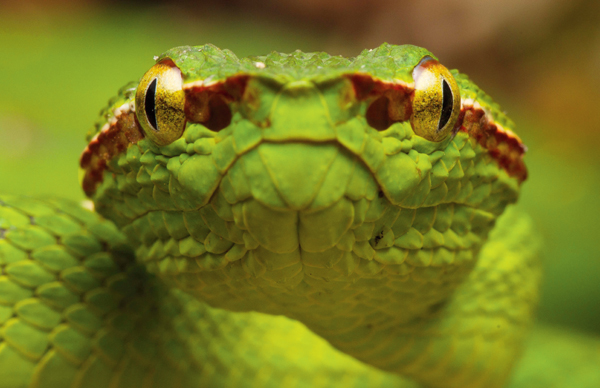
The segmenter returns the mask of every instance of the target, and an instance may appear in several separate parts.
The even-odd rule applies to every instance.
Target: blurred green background
[[[77,160],[85,145],[84,136],[109,98],[126,82],[138,79],[153,63],[153,57],[173,46],[212,43],[232,50],[239,56],[264,54],[270,51],[319,51],[352,56],[385,41],[396,44],[409,43],[424,46],[436,54],[447,67],[463,70],[502,105],[517,124],[517,131],[529,148],[526,160],[530,171],[519,206],[531,215],[544,238],[546,273],[539,318],[544,322],[600,334],[600,36],[600,3],[596,0],[487,0],[404,0],[272,0],[176,1],[78,1],[74,0],[0,1],[0,192],[84,198],[78,185]]]

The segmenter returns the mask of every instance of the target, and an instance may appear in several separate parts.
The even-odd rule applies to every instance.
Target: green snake
[[[523,160],[525,149],[510,120],[494,102],[462,73],[447,70],[429,51],[418,47],[385,44],[351,58],[299,51],[238,59],[232,52],[210,45],[174,48],[161,55],[139,82],[126,85],[102,112],[80,160],[82,186],[97,213],[65,200],[0,196],[0,388],[235,387],[533,387],[591,387],[600,381],[600,343],[548,329],[535,329],[529,340],[541,276],[537,237],[528,218],[511,208],[528,173]],[[510,370],[522,359],[513,376]]]

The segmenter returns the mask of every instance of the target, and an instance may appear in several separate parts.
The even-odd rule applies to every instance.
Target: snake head
[[[526,171],[523,160],[525,150],[510,121],[495,103],[463,74],[446,69],[429,51],[416,47],[385,44],[351,59],[320,53],[274,53],[264,56],[238,59],[232,52],[210,45],[175,48],[164,53],[137,84],[125,87],[104,112],[81,158],[84,189],[101,213],[123,228],[150,269],[214,305],[236,310],[254,309],[298,317],[313,313],[316,295],[336,295],[340,289],[351,288],[368,300],[386,292],[392,296],[388,312],[394,320],[405,321],[426,313],[430,307],[442,302],[467,276],[495,220],[508,204],[515,202]],[[329,315],[333,302],[340,311],[351,311],[353,304],[339,294],[318,305]],[[374,278],[385,278],[395,284],[389,292],[387,282],[373,283]],[[413,293],[424,286],[428,293]],[[298,308],[281,310],[291,304]]]

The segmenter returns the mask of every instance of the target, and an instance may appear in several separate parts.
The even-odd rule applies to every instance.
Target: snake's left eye
[[[414,133],[430,141],[438,142],[444,140],[452,131],[459,116],[461,103],[460,93],[457,83],[449,70],[431,57],[425,56],[413,70],[413,78],[415,82],[415,90],[412,103],[412,114],[410,120]]]
[[[180,138],[185,127],[186,119],[184,111],[185,97],[182,88],[183,83],[181,72],[171,61],[164,61],[153,66],[143,77],[138,86],[135,99],[136,113],[138,120],[146,135],[157,145],[167,145]]]

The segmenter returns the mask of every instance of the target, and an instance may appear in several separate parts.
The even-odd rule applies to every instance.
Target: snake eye
[[[438,142],[444,140],[452,131],[459,115],[461,103],[459,88],[454,78],[447,68],[431,57],[425,56],[413,70],[413,78],[415,82],[415,90],[412,104],[413,112],[410,120],[414,133],[430,141]]]
[[[180,70],[170,61],[164,61],[153,66],[143,77],[138,86],[135,99],[136,113],[138,120],[146,135],[157,145],[167,145],[178,139],[182,134],[185,127],[186,119],[184,111],[185,96],[182,87],[183,82]]]

